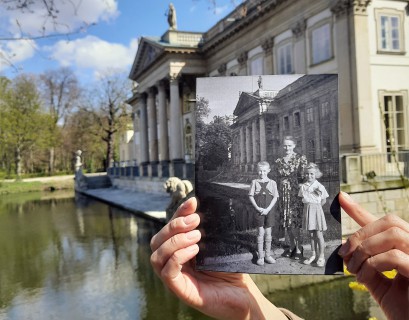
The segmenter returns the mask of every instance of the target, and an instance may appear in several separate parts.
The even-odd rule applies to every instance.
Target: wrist
[[[288,318],[273,304],[264,296],[252,280],[247,274],[248,280],[245,281],[248,282],[249,306],[249,312],[246,319],[256,320],[260,319],[267,319],[288,320]]]

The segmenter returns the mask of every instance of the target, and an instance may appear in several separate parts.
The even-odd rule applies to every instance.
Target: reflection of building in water
[[[325,171],[325,164],[334,164],[335,169],[338,164],[338,139],[337,79],[337,75],[308,75],[300,78],[279,91],[271,91],[260,88],[255,92],[242,92],[234,112],[235,122],[232,126],[233,130],[232,159],[233,164],[240,167],[241,171],[252,171],[258,161],[267,161],[272,164],[283,153],[280,146],[284,136],[293,136],[297,142],[297,147],[296,151],[307,156],[308,161],[316,163]]]

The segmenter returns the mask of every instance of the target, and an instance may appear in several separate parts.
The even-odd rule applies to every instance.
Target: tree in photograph
[[[55,149],[60,143],[59,139],[60,135],[60,130],[59,126],[63,125],[68,114],[77,104],[80,94],[80,90],[77,78],[71,69],[67,68],[59,68],[61,69],[47,71],[40,75],[40,87],[45,106],[48,110],[51,120],[49,128],[49,133],[50,141],[48,170],[50,175],[54,174],[55,158]]]
[[[35,78],[27,75],[21,75],[13,80],[5,89],[5,95],[1,105],[2,111],[1,126],[2,130],[1,134],[2,138],[3,146],[8,153],[13,155],[15,163],[14,166],[17,178],[21,177],[22,169],[22,158],[34,145],[40,141],[44,130],[48,125],[50,118],[41,112],[41,108],[39,94],[35,85]]]
[[[87,111],[91,113],[97,126],[90,130],[93,130],[92,134],[98,135],[106,144],[105,170],[107,169],[112,161],[114,161],[115,145],[115,139],[116,133],[126,130],[128,124],[132,122],[129,107],[125,102],[127,96],[131,90],[131,85],[125,76],[118,75],[116,76],[108,76],[103,78],[97,83],[97,87],[91,92],[90,102],[90,106],[87,107]]]
[[[195,150],[196,154],[197,165],[202,165],[202,148],[204,144],[206,131],[207,127],[205,121],[209,114],[210,113],[209,102],[206,98],[197,96],[196,99],[195,118],[196,116],[196,146]]]
[[[217,170],[217,168],[228,164],[230,160],[230,156],[232,141],[232,131],[230,127],[231,123],[229,117],[225,116],[215,116],[211,122],[206,125],[206,132],[204,136],[204,143],[202,147],[201,153],[203,166],[205,170]]]

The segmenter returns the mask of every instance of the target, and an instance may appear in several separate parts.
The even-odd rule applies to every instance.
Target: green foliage
[[[200,148],[200,154],[202,158],[202,163],[205,170],[215,170],[223,165],[227,165],[230,160],[230,153],[232,141],[232,131],[230,127],[230,121],[227,116],[221,117],[216,115],[213,120],[208,124],[205,125],[204,140],[203,144]]]

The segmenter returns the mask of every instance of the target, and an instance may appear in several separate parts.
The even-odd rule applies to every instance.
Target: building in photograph
[[[161,178],[170,175],[188,177],[190,163],[194,153],[188,137],[194,132],[193,112],[195,95],[195,78],[205,76],[219,76],[285,74],[318,74],[337,73],[339,77],[340,155],[342,163],[343,188],[351,192],[373,190],[373,186],[361,183],[371,171],[375,172],[378,190],[397,189],[381,195],[392,211],[401,211],[407,203],[397,201],[406,197],[399,174],[408,170],[406,152],[409,148],[408,107],[409,75],[409,33],[408,2],[396,0],[267,0],[255,1],[247,0],[204,33],[177,30],[175,25],[169,27],[162,36],[142,37],[129,76],[137,85],[130,100],[138,127],[139,143],[135,145],[140,153],[135,159],[142,175]],[[368,203],[367,207],[374,212],[381,212],[383,206],[375,195],[364,195],[357,199]],[[297,117],[306,119],[308,114],[294,112],[287,115],[289,124],[297,123]],[[297,136],[297,127],[289,126],[289,133]],[[253,161],[251,156],[245,161]]]

